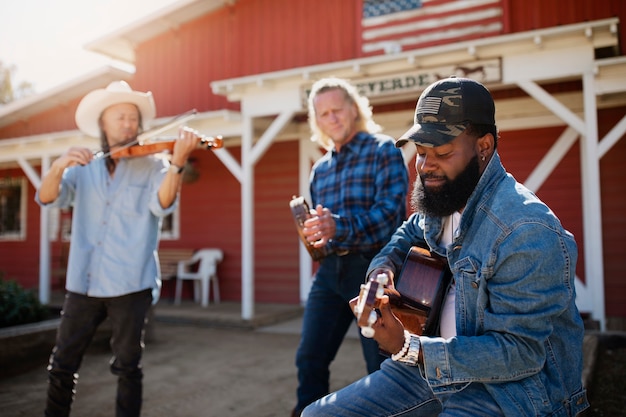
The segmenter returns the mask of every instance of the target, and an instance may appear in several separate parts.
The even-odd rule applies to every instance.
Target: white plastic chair
[[[182,283],[183,280],[194,280],[194,299],[197,303],[199,299],[199,288],[201,291],[201,304],[204,308],[209,305],[210,286],[211,282],[213,283],[214,297],[215,304],[220,302],[219,287],[217,272],[217,264],[223,260],[223,252],[219,249],[200,249],[190,259],[178,262],[176,280],[175,304],[180,306]],[[189,271],[194,264],[198,264],[196,273]]]

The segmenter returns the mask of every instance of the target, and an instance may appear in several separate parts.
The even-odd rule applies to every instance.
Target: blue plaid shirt
[[[408,190],[408,173],[400,150],[395,147],[393,138],[383,135],[372,135],[361,131],[337,152],[334,148],[317,161],[313,166],[310,181],[310,192],[314,208],[318,203],[332,211],[336,223],[336,236],[329,244],[333,250],[342,250],[370,254],[378,252],[387,242],[406,217],[406,198]]]

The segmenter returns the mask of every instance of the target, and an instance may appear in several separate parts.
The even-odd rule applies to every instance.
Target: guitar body
[[[438,256],[423,248],[415,246],[409,250],[400,273],[395,280],[395,291],[388,290],[392,309],[408,330],[416,334],[432,336],[437,333],[439,322],[439,317],[447,289],[451,279],[451,273],[445,259]]]
[[[432,336],[436,335],[438,330],[441,309],[446,292],[451,279],[451,273],[448,267],[446,260],[420,247],[414,246],[409,250],[400,273],[395,279],[394,288],[383,288],[386,284],[385,275],[370,279],[368,283],[362,285],[355,311],[358,323],[364,336],[373,337],[373,330],[371,326],[376,320],[375,313],[383,294],[389,296],[390,304],[393,312],[403,324],[406,329],[414,334]]]
[[[315,248],[312,243],[308,242],[302,231],[304,221],[308,219],[310,215],[310,209],[307,203],[303,197],[298,197],[294,196],[290,202],[290,207],[295,223],[298,234],[301,241],[314,261],[319,261],[330,253],[327,247]]]

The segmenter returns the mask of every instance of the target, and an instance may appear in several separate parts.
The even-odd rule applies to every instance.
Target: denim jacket
[[[442,231],[442,219],[414,214],[397,230],[391,240],[371,262],[369,270],[383,266],[399,273],[406,254],[411,246],[426,244],[432,251],[447,257],[456,287],[456,337],[445,339],[438,337],[421,337],[424,376],[435,394],[453,394],[473,382],[483,383],[507,416],[574,416],[589,406],[582,384],[582,345],[584,333],[583,323],[575,303],[575,275],[577,248],[573,235],[564,229],[555,214],[531,192],[506,173],[496,152],[488,165],[462,213],[461,221],[452,243],[447,247],[440,247],[437,242]]]

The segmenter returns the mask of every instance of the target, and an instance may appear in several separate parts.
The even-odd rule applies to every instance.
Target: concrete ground
[[[165,301],[156,306],[154,324],[147,339],[144,357],[144,401],[142,417],[224,417],[250,416],[265,417],[289,416],[295,403],[296,373],[294,358],[299,339],[301,310],[299,306],[256,305],[255,321],[241,321],[240,303],[223,303],[203,309],[192,303],[174,306]],[[106,329],[100,333],[84,357],[72,415],[96,417],[114,416],[115,380],[108,367],[110,357]],[[0,415],[7,417],[43,415],[46,389],[45,360],[31,370],[9,379],[0,378]],[[331,368],[332,390],[337,389],[365,375],[365,367],[355,327],[350,332]]]
[[[302,307],[281,305],[255,305],[254,320],[241,320],[241,305],[237,303],[212,304],[205,309],[192,302],[185,302],[180,306],[174,306],[169,300],[161,300],[154,310],[153,323],[147,334],[144,358],[144,401],[142,417],[205,417],[242,416],[271,417],[288,416],[295,403],[296,373],[294,358],[300,335]],[[72,415],[96,417],[114,416],[115,379],[108,369],[109,354],[108,335],[105,323],[84,358]],[[43,415],[46,389],[46,357],[41,357],[28,370],[10,378],[0,377],[0,415],[8,417]],[[336,390],[365,375],[365,366],[362,357],[357,328],[352,326],[331,368],[331,390]],[[585,362],[584,381],[588,383],[595,361],[598,338],[588,334],[584,345]]]

